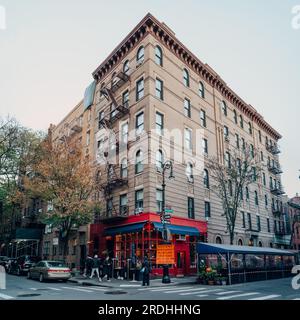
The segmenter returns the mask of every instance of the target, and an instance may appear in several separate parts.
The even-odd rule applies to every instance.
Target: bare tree
[[[232,151],[228,150],[225,154],[223,159],[219,159],[216,157],[209,157],[207,168],[209,172],[211,180],[211,189],[221,199],[224,212],[223,215],[226,219],[226,227],[230,237],[230,244],[234,243],[235,228],[238,209],[241,205],[243,193],[246,187],[253,183],[259,178],[262,166],[257,159],[254,150],[250,149],[247,145],[240,151],[236,149]]]

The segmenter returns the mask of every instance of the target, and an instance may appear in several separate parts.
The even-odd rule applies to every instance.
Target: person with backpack
[[[97,276],[100,283],[102,281],[100,277],[99,271],[100,263],[100,258],[99,260],[98,255],[95,255],[93,261],[91,274],[90,279],[92,279],[94,275],[95,272]]]

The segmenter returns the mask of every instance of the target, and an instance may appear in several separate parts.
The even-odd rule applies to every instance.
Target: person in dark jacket
[[[112,277],[112,261],[108,254],[104,261],[103,270],[103,274],[104,272],[103,279],[106,275],[107,278],[107,281],[111,282],[110,278]]]
[[[85,267],[84,276],[86,277],[91,275],[92,268],[93,262],[93,258],[91,256],[87,255],[87,257],[85,261]]]
[[[90,279],[92,279],[94,275],[95,272],[97,276],[99,281],[101,282],[102,281],[99,274],[100,260],[98,257],[98,255],[95,255],[93,261],[91,274]]]
[[[148,258],[149,257],[145,256],[142,265],[142,270],[141,268],[142,276],[142,286],[146,286],[145,285],[149,286],[150,284],[150,267],[149,263]]]

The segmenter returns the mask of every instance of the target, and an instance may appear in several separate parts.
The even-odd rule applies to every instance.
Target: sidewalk
[[[106,280],[99,282],[95,276],[93,279],[86,278],[82,276],[77,276],[69,279],[69,282],[75,283],[86,286],[96,286],[112,288],[127,288],[142,287],[142,281],[120,280],[113,278],[110,283]],[[170,286],[179,285],[196,284],[196,276],[191,276],[187,277],[180,278],[172,277],[171,279],[171,283],[167,284],[162,284],[162,278],[155,278],[150,280],[150,286],[153,287]]]

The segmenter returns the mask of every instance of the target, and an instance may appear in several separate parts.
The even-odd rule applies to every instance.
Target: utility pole
[[[167,224],[170,223],[170,218],[171,218],[170,214],[166,214],[165,193],[166,184],[165,179],[165,174],[166,170],[170,170],[170,172],[169,179],[173,179],[175,178],[173,174],[173,165],[172,161],[168,160],[163,163],[162,168],[162,205],[161,220],[163,227],[163,229],[162,236],[165,244],[169,243],[168,235],[168,231]],[[164,265],[163,268],[163,274],[162,283],[170,283],[169,269],[169,265]]]

